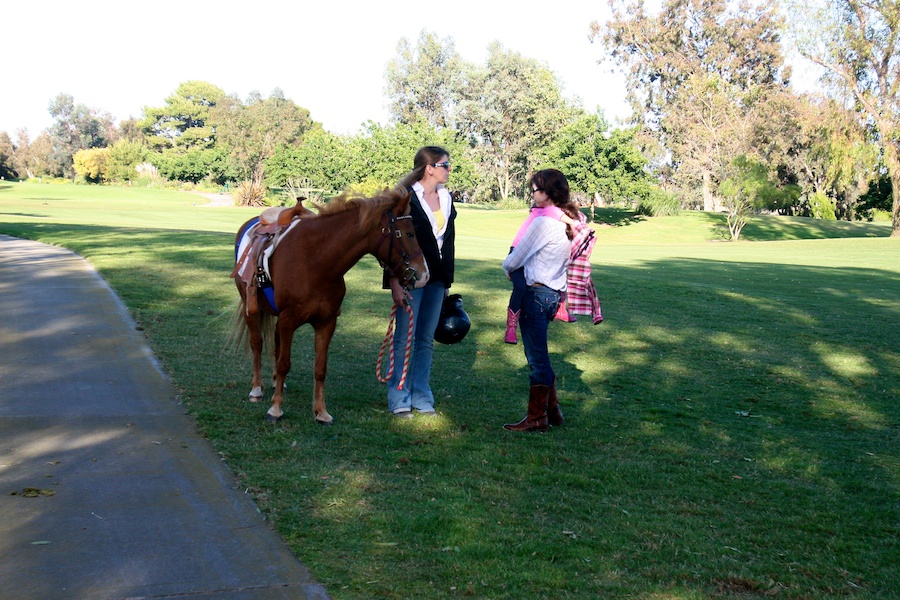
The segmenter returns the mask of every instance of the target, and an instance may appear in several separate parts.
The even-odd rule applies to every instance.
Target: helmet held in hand
[[[453,294],[445,297],[442,307],[434,338],[438,342],[444,344],[454,344],[460,342],[467,334],[471,326],[471,322],[468,315],[463,308],[463,302],[460,294]]]

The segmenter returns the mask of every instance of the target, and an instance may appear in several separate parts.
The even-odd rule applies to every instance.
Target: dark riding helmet
[[[444,299],[434,338],[438,342],[444,344],[454,344],[460,342],[467,334],[471,326],[471,322],[468,315],[463,308],[463,302],[460,294],[453,294]]]

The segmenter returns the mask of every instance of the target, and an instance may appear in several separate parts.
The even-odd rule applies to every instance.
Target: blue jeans
[[[548,347],[548,334],[549,324],[553,319],[557,310],[560,299],[560,294],[550,288],[538,286],[528,286],[524,295],[522,311],[519,322],[526,359],[531,371],[529,377],[531,385],[541,385],[552,386],[555,380],[555,375],[550,362]]]
[[[410,291],[411,297],[409,301],[413,311],[413,340],[407,377],[402,391],[397,389],[402,374],[409,324],[409,318],[407,312],[398,310],[393,343],[395,362],[394,371],[388,382],[388,411],[393,412],[401,412],[413,409],[420,411],[434,411],[434,397],[430,387],[430,377],[434,347],[434,334],[440,315],[446,288],[443,284],[436,283]]]

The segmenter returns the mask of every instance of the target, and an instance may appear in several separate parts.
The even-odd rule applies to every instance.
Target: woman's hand
[[[407,290],[400,284],[399,278],[391,277],[389,281],[392,293],[393,303],[398,306],[403,306],[408,302],[409,294]]]

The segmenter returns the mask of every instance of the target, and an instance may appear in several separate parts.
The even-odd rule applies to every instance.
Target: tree
[[[15,148],[9,135],[6,131],[0,131],[0,179],[9,179],[17,176],[17,172],[13,164]]]
[[[452,37],[440,41],[436,35],[423,30],[420,34],[416,48],[412,48],[407,38],[401,38],[397,46],[396,57],[387,64],[385,93],[389,100],[389,112],[393,122],[411,124],[422,121],[436,128],[452,127],[456,93],[459,89],[463,63],[456,51]]]
[[[136,169],[137,165],[144,163],[148,159],[149,152],[142,142],[121,139],[109,148],[109,152],[107,168],[107,176],[109,180],[122,182],[131,181],[137,178],[138,174]]]
[[[249,179],[262,186],[266,162],[280,145],[296,145],[306,131],[317,125],[311,120],[309,111],[286,99],[280,89],[275,89],[268,99],[262,99],[257,92],[251,94],[246,104],[234,97],[223,98],[210,110],[209,123],[216,130],[216,146],[228,154],[231,167],[229,171],[237,180]]]
[[[877,140],[882,152],[883,161],[892,185],[892,237],[900,237],[900,4],[895,0],[825,0],[824,5],[794,2],[792,9],[800,17],[791,20],[791,25],[801,53],[827,70],[829,80],[837,90],[850,97],[860,118],[869,121],[877,133]]]
[[[315,128],[305,134],[298,146],[280,146],[269,159],[266,164],[266,180],[269,185],[276,187],[286,187],[291,180],[305,180],[309,187],[326,190],[328,193],[341,191],[357,181],[361,170],[348,137],[336,135],[319,128]]]
[[[210,83],[194,80],[181,83],[174,93],[165,99],[165,105],[161,107],[143,107],[143,117],[138,124],[144,132],[152,149],[159,150],[174,148],[181,152],[213,148],[215,141],[215,131],[209,122],[210,110],[226,97],[225,91]]]
[[[796,133],[793,143],[784,155],[783,163],[792,170],[798,182],[802,185],[812,214],[821,211],[849,220],[856,216],[855,206],[860,196],[866,192],[870,183],[878,177],[875,167],[879,162],[877,147],[871,143],[866,130],[853,113],[832,99],[808,96],[794,98],[794,107],[790,112],[797,122]]]
[[[551,142],[559,129],[572,120],[579,111],[578,107],[572,106],[563,98],[557,77],[547,66],[518,53],[506,50],[496,41],[489,46],[487,64],[483,67],[470,66],[464,76],[465,80],[459,93],[457,127],[469,140],[480,181],[478,196],[495,197],[506,200],[516,189],[524,193],[528,175],[533,169],[537,152]]]
[[[890,178],[883,173],[868,189],[859,199],[859,209],[870,221],[874,216],[873,211],[883,211],[890,215],[892,207],[892,192]]]
[[[52,175],[72,178],[75,174],[73,167],[73,156],[78,150],[105,147],[114,140],[115,130],[112,118],[109,114],[102,111],[89,109],[85,104],[74,104],[74,98],[68,94],[59,94],[49,105],[49,112],[56,122],[47,130],[52,143],[50,159],[53,171]]]
[[[171,150],[149,155],[149,162],[157,168],[159,174],[169,181],[182,181],[197,183],[208,178],[220,184],[226,182],[223,175],[226,171],[228,157],[219,150],[215,149],[193,149],[183,152],[176,152]]]
[[[20,128],[17,133],[12,160],[13,167],[20,177],[32,178],[51,175],[52,169],[50,158],[53,148],[52,142],[48,133],[44,132],[31,142],[26,128]]]
[[[360,168],[360,182],[370,182],[374,188],[379,189],[396,185],[399,179],[413,168],[414,155],[418,148],[427,145],[435,145],[445,148],[450,154],[453,166],[452,187],[456,191],[470,189],[474,186],[473,166],[471,161],[467,159],[467,146],[458,139],[455,131],[444,128],[437,128],[423,121],[410,124],[401,123],[385,127],[369,122],[361,134],[352,140],[358,158],[356,163]]]
[[[723,198],[727,210],[726,221],[732,240],[737,242],[743,228],[751,216],[761,210],[778,202],[781,196],[796,194],[797,190],[793,187],[781,189],[770,180],[768,167],[745,156],[738,156],[729,166],[719,186],[719,191]]]
[[[334,193],[350,189],[367,195],[395,185],[402,176],[411,170],[414,154],[422,145],[441,145],[451,153],[453,164],[453,190],[469,189],[473,180],[473,165],[466,157],[466,148],[449,129],[437,130],[423,122],[385,126],[369,122],[359,134],[354,136],[338,136],[320,129],[310,130],[297,147],[281,146],[267,163],[265,180],[274,187],[289,187],[292,182],[304,181],[304,187]]]
[[[559,131],[558,136],[548,148],[545,156],[546,166],[553,166],[565,172],[572,190],[609,203],[623,203],[636,206],[649,198],[652,186],[646,159],[634,143],[635,129],[619,129],[611,131],[605,119],[600,114],[584,115]]]
[[[666,0],[657,16],[646,13],[644,0],[611,0],[612,18],[604,27],[595,22],[592,26],[593,35],[602,39],[615,60],[627,74],[629,95],[636,121],[652,132],[670,153],[675,181],[683,187],[702,186],[705,210],[715,209],[714,193],[727,167],[736,156],[755,152],[753,133],[759,120],[759,111],[770,96],[786,86],[789,72],[784,68],[780,45],[780,23],[772,0],[752,4],[745,0],[739,3],[720,0]]]

